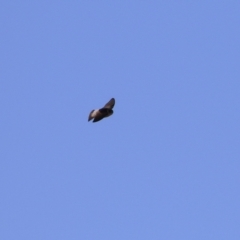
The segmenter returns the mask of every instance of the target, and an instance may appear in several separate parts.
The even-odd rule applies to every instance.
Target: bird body
[[[112,107],[113,108],[115,104],[115,99],[113,98],[111,99],[110,100],[107,104],[106,103],[104,107],[100,109],[92,110],[89,115],[88,121],[93,120],[91,119],[95,119],[92,121],[95,122],[102,120],[103,118],[111,116],[113,113]]]

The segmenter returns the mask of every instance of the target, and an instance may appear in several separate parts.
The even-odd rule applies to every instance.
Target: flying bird
[[[104,107],[100,109],[92,110],[89,115],[88,120],[89,121],[93,119],[94,119],[93,122],[96,122],[101,120],[106,117],[108,117],[113,114],[113,112],[112,108],[114,107],[115,103],[115,99],[113,98],[111,98],[109,102],[105,104],[105,106]]]

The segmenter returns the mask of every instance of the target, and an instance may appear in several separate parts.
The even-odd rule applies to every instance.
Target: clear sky
[[[159,1],[29,1],[1,1],[0,6],[0,181],[0,240],[63,240],[67,239],[100,240],[214,240],[240,240],[240,1],[197,1],[178,0]],[[87,122],[89,112],[93,109],[102,107],[113,96],[116,100],[113,115],[97,123]]]

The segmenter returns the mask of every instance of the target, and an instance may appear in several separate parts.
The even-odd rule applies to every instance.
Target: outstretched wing
[[[95,111],[93,110],[92,110],[89,115],[88,120],[89,121],[93,119],[94,117],[93,118],[92,113]]]
[[[111,98],[109,102],[103,107],[106,108],[112,109],[114,107],[115,103],[115,99],[113,98]]]

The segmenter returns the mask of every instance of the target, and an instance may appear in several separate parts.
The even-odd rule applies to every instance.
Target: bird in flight
[[[91,111],[89,115],[88,120],[89,121],[93,119],[94,119],[93,122],[96,122],[101,120],[106,117],[108,117],[113,114],[113,112],[112,108],[114,107],[115,103],[115,99],[113,98],[111,98],[109,102],[105,104],[106,105],[102,108],[94,110]]]

